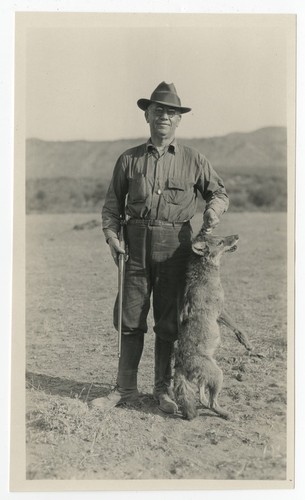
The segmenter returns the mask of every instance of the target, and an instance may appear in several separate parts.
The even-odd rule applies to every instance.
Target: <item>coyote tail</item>
[[[181,408],[183,416],[190,420],[197,416],[196,402],[196,398],[194,390],[191,385],[187,380],[185,376],[179,371],[181,370],[176,370],[175,374],[174,383],[174,389],[176,400],[178,404]]]

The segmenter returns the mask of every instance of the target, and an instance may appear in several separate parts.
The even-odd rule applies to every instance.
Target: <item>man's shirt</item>
[[[178,144],[175,139],[161,155],[156,148],[150,141],[128,150],[121,155],[116,163],[113,175],[106,197],[102,212],[103,230],[106,238],[117,237],[120,227],[120,217],[143,219],[154,219],[172,222],[188,221],[195,215],[198,191],[206,202],[206,208],[212,208],[219,217],[227,210],[229,202],[223,181],[217,174],[208,161],[201,153],[192,148]]]

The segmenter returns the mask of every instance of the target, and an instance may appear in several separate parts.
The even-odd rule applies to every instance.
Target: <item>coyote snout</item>
[[[191,419],[197,416],[195,386],[199,389],[199,399],[202,405],[211,409],[224,418],[228,418],[229,414],[219,406],[217,399],[223,383],[223,373],[216,363],[214,356],[215,351],[220,341],[219,321],[232,329],[241,343],[250,351],[251,347],[246,336],[235,327],[227,314],[223,311],[224,295],[219,272],[221,256],[226,252],[232,252],[237,249],[238,235],[223,237],[206,235],[202,230],[192,242],[192,251],[188,263],[184,293],[179,308],[179,325],[174,382],[175,395],[185,417]]]

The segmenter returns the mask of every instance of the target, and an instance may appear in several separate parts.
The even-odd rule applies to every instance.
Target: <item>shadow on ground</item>
[[[29,389],[34,388],[32,389],[40,390],[48,394],[56,395],[66,397],[74,398],[76,397],[83,401],[89,401],[95,398],[106,396],[112,390],[113,386],[109,384],[103,384],[92,382],[81,382],[73,380],[50,376],[45,374],[41,374],[29,372],[26,372],[26,387]]]
[[[56,395],[63,397],[68,397],[73,399],[77,398],[83,402],[89,404],[93,399],[106,396],[113,390],[113,386],[109,384],[103,385],[99,383],[91,382],[81,382],[68,379],[30,372],[26,372],[26,388],[44,392],[45,394]],[[137,401],[130,403],[124,403],[118,406],[143,413],[159,415],[166,419],[170,418],[173,419],[182,418],[182,414],[179,412],[173,415],[166,414],[159,409],[157,403],[154,399],[152,394],[146,393],[148,394],[141,394],[141,397]]]

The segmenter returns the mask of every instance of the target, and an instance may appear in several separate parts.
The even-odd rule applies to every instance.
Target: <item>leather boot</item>
[[[174,414],[179,410],[174,400],[174,395],[171,387],[172,377],[172,364],[174,352],[174,343],[163,340],[156,334],[155,343],[155,382],[153,394],[155,399],[159,402],[159,408],[166,413]]]
[[[122,403],[136,401],[139,395],[137,387],[137,377],[138,367],[143,350],[144,340],[144,334],[140,333],[132,334],[122,334],[121,349],[121,354],[119,361],[117,379],[117,386],[115,390],[105,397],[95,399],[91,401],[90,405],[102,411],[106,411]]]

